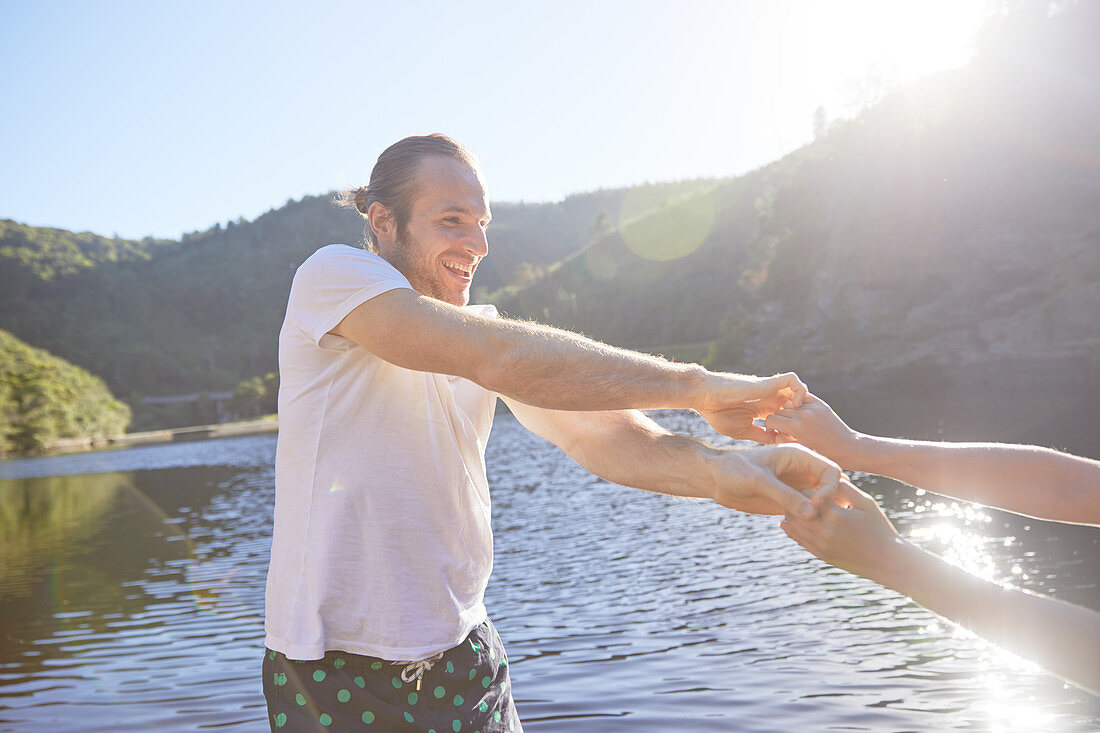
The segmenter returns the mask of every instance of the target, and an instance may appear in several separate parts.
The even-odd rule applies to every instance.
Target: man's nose
[[[487,232],[479,226],[475,230],[467,239],[466,244],[468,249],[479,257],[483,257],[487,255],[488,249]]]

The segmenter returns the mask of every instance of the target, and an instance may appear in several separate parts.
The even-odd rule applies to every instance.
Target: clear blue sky
[[[981,0],[811,0],[646,2],[630,0],[530,2],[172,2],[0,1],[0,217],[38,225],[138,238],[148,235],[172,237],[241,216],[251,218],[290,199],[366,182],[379,151],[404,135],[444,131],[472,147],[482,160],[493,200],[553,201],[574,192],[660,180],[740,174],[773,160],[811,140],[813,109],[823,104],[831,118],[852,113],[862,100],[859,81],[869,75],[901,80],[964,63],[986,4]]]

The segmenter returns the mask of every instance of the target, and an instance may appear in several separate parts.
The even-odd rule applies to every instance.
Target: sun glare
[[[817,89],[822,104],[836,114],[851,114],[870,103],[887,88],[939,70],[962,66],[971,58],[974,35],[988,13],[986,0],[898,0],[887,2],[876,0],[842,0],[837,2],[789,3],[772,6],[773,20],[780,24],[777,36],[784,38],[784,49],[804,70],[804,83]]]

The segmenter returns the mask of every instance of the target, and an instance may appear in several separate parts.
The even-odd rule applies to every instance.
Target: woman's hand
[[[837,415],[828,404],[813,394],[807,394],[800,407],[795,405],[786,406],[767,416],[765,421],[766,429],[779,433],[780,441],[792,439],[837,462],[841,465],[850,467],[859,449],[860,434],[848,427]]]
[[[769,377],[757,377],[718,373],[710,375],[711,384],[698,411],[716,431],[735,439],[750,440],[765,444],[775,444],[779,437],[776,433],[754,424],[754,419],[767,417],[780,410],[786,405],[801,406],[808,392],[804,383],[793,373],[780,374]]]
[[[806,519],[788,514],[780,526],[794,541],[822,560],[837,567],[894,588],[893,571],[906,544],[873,498],[857,488],[845,477],[841,479],[834,501],[822,507],[814,519]]]

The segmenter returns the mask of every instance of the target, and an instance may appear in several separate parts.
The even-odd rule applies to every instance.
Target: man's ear
[[[396,228],[394,218],[391,211],[379,202],[375,201],[370,206],[367,213],[367,219],[372,231],[379,242],[386,241],[393,241]]]

